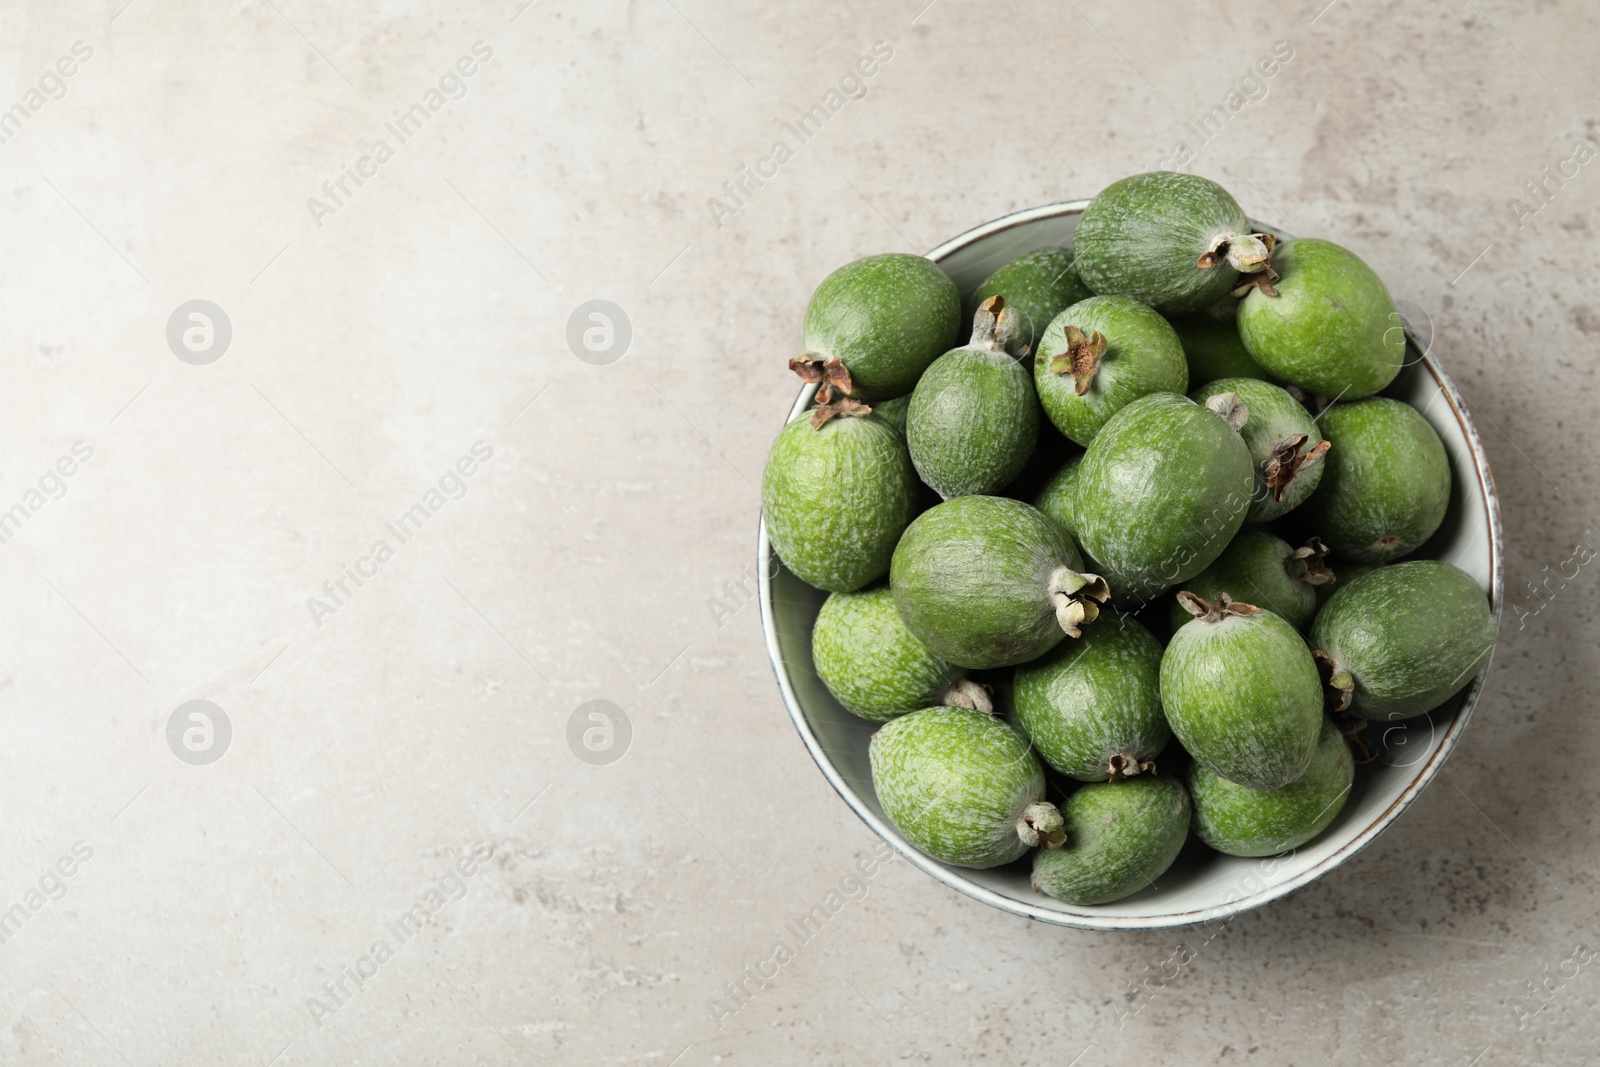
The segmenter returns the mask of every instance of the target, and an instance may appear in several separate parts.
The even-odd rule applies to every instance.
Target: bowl
[[[1027,860],[988,870],[963,869],[936,861],[909,844],[885,817],[872,787],[867,744],[876,726],[847,713],[828,693],[812,666],[811,631],[826,593],[808,586],[782,566],[762,525],[758,538],[759,594],[766,645],[783,701],[800,736],[823,774],[854,813],[910,863],[958,892],[1011,914],[1057,925],[1104,930],[1150,930],[1223,920],[1293,893],[1347,861],[1390,825],[1436,776],[1463,733],[1484,684],[1488,666],[1455,698],[1425,717],[1372,726],[1382,744],[1379,758],[1358,768],[1352,792],[1338,819],[1312,842],[1278,857],[1251,859],[1216,855],[1192,840],[1157,884],[1110,905],[1072,906],[1031,890]],[[1480,441],[1461,394],[1409,322],[1405,324],[1408,356],[1402,372],[1382,394],[1409,403],[1428,419],[1443,441],[1453,472],[1452,500],[1441,528],[1415,555],[1450,561],[1477,580],[1487,593],[1498,625],[1503,593],[1503,537],[1493,480]],[[990,272],[1017,256],[1046,245],[1068,246],[1086,199],[1028,209],[976,227],[928,253],[954,280],[965,299]],[[805,386],[789,412],[789,420],[801,417],[817,386]]]

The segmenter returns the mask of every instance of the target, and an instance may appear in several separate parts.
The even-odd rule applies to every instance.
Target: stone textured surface
[[[765,6],[682,0],[422,5],[101,0],[0,11],[0,107],[24,104],[0,146],[0,509],[22,502],[26,518],[0,550],[0,910],[20,905],[0,953],[0,1060],[24,1064],[495,1064],[928,1063],[1479,1064],[1590,1062],[1597,1050],[1597,665],[1596,542],[1595,381],[1598,174],[1586,150],[1600,9],[1571,0],[1397,6],[1366,0],[1241,4],[880,2]],[[1352,246],[1422,315],[1479,419],[1503,497],[1508,550],[1506,626],[1479,715],[1441,778],[1373,848],[1301,894],[1214,931],[1105,936],[1030,925],[948,892],[902,863],[887,863],[734,1014],[707,1010],[799,913],[827,899],[875,844],[816,772],[780,708],[749,597],[761,460],[796,388],[786,371],[808,292],[832,267],[867,251],[916,250],[1015,208],[1080,195],[1165,160],[1222,180],[1254,215]],[[232,321],[231,347],[206,367],[178,360],[163,335],[175,307],[213,300]],[[224,708],[234,733],[223,759],[193,767],[168,748],[168,717],[192,698]],[[568,316],[592,298],[624,307],[633,335],[623,359],[593,366],[568,349]],[[568,719],[588,700],[614,701],[632,724],[626,756],[606,766],[575,758]],[[494,53],[405,144],[385,129],[481,39]],[[787,128],[879,41],[894,54],[804,145]],[[493,456],[404,543],[386,530],[480,440]],[[329,615],[306,605],[381,538],[394,552]],[[791,150],[741,205],[707,203],[782,138]],[[1283,40],[1293,56],[1234,113],[1227,96]],[[370,175],[315,220],[306,202],[347,166]],[[61,86],[46,75],[79,40],[93,52]],[[387,926],[420,901],[429,922],[403,943]],[[93,454],[58,484],[48,473],[80,440]],[[449,872],[480,841],[493,857],[464,880]],[[380,137],[393,158],[361,164]]]

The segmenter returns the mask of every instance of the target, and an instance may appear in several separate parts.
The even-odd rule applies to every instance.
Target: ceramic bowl
[[[1400,816],[1437,774],[1464,731],[1483,686],[1488,667],[1456,698],[1427,716],[1400,723],[1374,724],[1367,735],[1383,742],[1379,759],[1358,768],[1351,796],[1336,821],[1317,838],[1290,854],[1266,859],[1235,858],[1213,853],[1192,840],[1156,885],[1112,904],[1074,907],[1031,890],[1027,860],[985,871],[940,864],[911,846],[886,819],[873,790],[867,746],[875,726],[849,714],[832,698],[813,670],[810,633],[826,594],[805,584],[781,565],[762,526],[758,542],[761,611],[767,648],[785,706],[817,766],[850,808],[910,863],[956,891],[1011,914],[1053,924],[1096,929],[1155,929],[1222,920],[1291,894],[1346,862]],[[1442,438],[1453,468],[1452,500],[1440,530],[1416,555],[1446,560],[1472,575],[1488,593],[1498,623],[1502,602],[1503,572],[1502,531],[1493,481],[1479,438],[1462,398],[1414,323],[1407,323],[1408,356],[1404,370],[1383,394],[1409,403],[1424,415]],[[1019,255],[1046,245],[1070,246],[1073,228],[1087,201],[1071,201],[1021,211],[968,231],[928,253],[968,296],[990,272]],[[795,401],[788,419],[800,418],[816,387],[808,384]]]

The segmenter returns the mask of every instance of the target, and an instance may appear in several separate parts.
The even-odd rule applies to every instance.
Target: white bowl
[[[1488,665],[1458,698],[1423,718],[1370,728],[1387,742],[1379,759],[1358,769],[1351,795],[1336,821],[1312,842],[1284,856],[1265,859],[1227,858],[1191,843],[1156,885],[1110,905],[1072,906],[1031,890],[1027,861],[985,871],[941,864],[910,845],[884,816],[871,784],[867,745],[875,726],[846,712],[828,693],[812,666],[811,631],[826,593],[808,586],[781,565],[762,526],[758,542],[761,610],[767,647],[783,700],[799,733],[821,771],[854,812],[912,864],[957,891],[1013,914],[1061,925],[1097,929],[1156,929],[1224,919],[1291,894],[1348,860],[1397,818],[1438,772],[1464,730],[1483,685]],[[1452,463],[1452,501],[1441,529],[1417,555],[1444,559],[1472,575],[1487,592],[1498,624],[1502,604],[1503,538],[1495,489],[1479,436],[1452,381],[1407,323],[1408,364],[1384,394],[1413,404],[1438,432]],[[965,298],[995,269],[1023,253],[1047,245],[1068,246],[1077,218],[1089,201],[1077,200],[1030,209],[980,226],[934,249],[929,255],[954,279]],[[816,388],[808,384],[794,403],[788,419],[800,418]]]

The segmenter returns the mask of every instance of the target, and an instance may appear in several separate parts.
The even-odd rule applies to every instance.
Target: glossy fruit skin
[[[775,551],[792,572],[810,585],[833,592],[854,592],[887,573],[898,540],[915,512],[919,486],[902,436],[876,415],[834,417],[815,430],[804,415],[787,424],[774,442],[767,459],[762,480],[763,520]]]
[[[1244,522],[1253,486],[1253,464],[1242,438],[1221,416],[1176,393],[1154,393],[1138,399],[1114,415],[1089,446],[1077,475],[1075,515],[1084,551],[1093,558],[1120,603],[1148,599],[1200,572],[1220,554]]]
[[[1046,653],[1065,637],[1047,593],[1051,577],[1062,566],[1081,573],[1084,563],[1069,535],[1041,512],[1017,500],[988,496],[966,496],[942,503],[921,514],[906,530],[893,554],[891,581],[895,602],[908,628],[937,655],[964,668],[979,669],[1016,665]]]
[[[927,365],[956,344],[961,317],[961,303],[955,284],[939,267],[924,257],[895,252],[859,258],[828,275],[810,298],[804,321],[804,342],[807,352],[820,358],[838,357],[852,374],[853,396],[869,401],[909,394]]]
[[[1035,496],[1032,503],[1065,530],[1076,540],[1079,536],[1075,515],[1075,499],[1077,479],[1083,456],[1079,454],[1068,459]]]
[[[1167,321],[1143,304],[1123,296],[1098,296],[1081,301],[1062,311],[1047,327],[1033,358],[1033,377],[1040,401],[1052,423],[1069,439],[1086,446],[1113,415],[1139,396],[1155,392],[1184,392],[1188,387],[1188,368],[1181,343]],[[1068,350],[1066,327],[1075,325],[1087,338],[1101,332],[1108,343],[1084,395],[1078,395],[1073,375],[1052,369],[1052,362]]]
[[[1190,384],[1204,383],[1226,378],[1250,378],[1268,380],[1270,376],[1251,358],[1239,335],[1236,322],[1232,317],[1220,319],[1209,313],[1170,316],[1169,321],[1182,344],[1188,365]]]
[[[1188,784],[1194,807],[1193,827],[1197,837],[1214,850],[1239,857],[1261,857],[1277,855],[1311,841],[1330,825],[1341,811],[1350,794],[1354,775],[1354,759],[1340,731],[1330,722],[1323,723],[1316,748],[1306,772],[1295,781],[1270,793],[1249,789],[1222,778],[1199,763],[1189,773]]]
[[[1239,534],[1209,567],[1184,583],[1184,588],[1208,602],[1214,602],[1225,592],[1233,599],[1270,610],[1302,633],[1311,623],[1317,610],[1317,587],[1290,574],[1294,547],[1266,530],[1248,529]],[[1192,621],[1194,617],[1174,601],[1169,614],[1173,629]]]
[[[1177,629],[1168,644],[1161,664],[1161,694],[1168,721],[1184,748],[1199,762],[1230,781],[1255,790],[1279,789],[1300,777],[1313,756],[1323,718],[1323,692],[1317,668],[1302,636],[1280,616],[1264,610],[1252,615],[1227,615],[1216,621],[1198,619]]]
[[[1303,405],[1278,386],[1258,379],[1227,378],[1205,384],[1190,395],[1202,405],[1208,398],[1232,392],[1247,405],[1248,418],[1240,434],[1250,452],[1254,470],[1255,483],[1246,523],[1261,523],[1274,521],[1303,504],[1312,494],[1323,478],[1324,460],[1308,460],[1283,489],[1283,500],[1275,499],[1276,494],[1268,489],[1266,476],[1269,462],[1275,451],[1288,440],[1303,434],[1307,438],[1296,450],[1301,457],[1309,455],[1324,438],[1317,423]]]
[[[1324,397],[1352,400],[1380,391],[1392,381],[1403,365],[1406,341],[1393,300],[1381,279],[1357,255],[1329,241],[1302,237],[1278,245],[1271,262],[1281,277],[1274,285],[1279,295],[1268,296],[1257,287],[1244,296],[1238,311],[1239,333],[1252,359],[1274,377]]]
[[[1046,783],[1042,766],[1020,735],[1000,718],[963,708],[931,707],[892,719],[874,734],[868,749],[874,788],[887,818],[911,844],[942,863],[982,869],[1013,861],[1028,851],[1015,826],[1028,804],[1044,799]]]
[[[1464,687],[1487,665],[1497,638],[1497,627],[1487,597],[1475,580],[1455,566],[1433,559],[1392,564],[1367,572],[1334,593],[1315,618],[1310,635],[1311,646],[1329,657],[1334,667],[1350,672],[1354,687],[1347,713],[1359,718],[1378,721],[1409,718],[1435,709]]]
[[[1016,669],[1013,696],[1016,721],[1046,763],[1062,774],[1086,782],[1108,781],[1112,757],[1123,756],[1132,767],[1157,758],[1171,736],[1160,702],[1159,679],[1162,645],[1131,616],[1112,615],[1085,629],[1080,640],[1064,642],[1051,652]]]
[[[1011,483],[1023,469],[1036,444],[1040,419],[1038,401],[1027,369],[1006,353],[968,346],[945,353],[924,372],[913,393],[906,423],[906,441],[918,476],[944,498],[994,493]]]
[[[1300,510],[1305,520],[1336,554],[1359,562],[1382,562],[1404,556],[1422,545],[1441,525],[1449,502],[1452,478],[1449,460],[1439,436],[1423,416],[1407,404],[1386,398],[1370,398],[1355,402],[1337,404],[1324,412],[1319,423],[1331,445],[1321,483]]]
[[[1108,185],[1084,210],[1074,234],[1074,256],[1080,277],[1094,293],[1128,296],[1164,312],[1197,312],[1217,303],[1236,285],[1239,273],[1225,262],[1208,269],[1197,266],[1197,259],[1211,249],[1218,236],[1250,233],[1252,228],[1242,208],[1220,185],[1195,175],[1164,171],[1131,176]]]
[[[1122,781],[1087,785],[1074,792],[1060,807],[1066,823],[1067,843],[1061,848],[1036,852],[1031,876],[1034,888],[1073,905],[1097,905],[1121,899],[1153,884],[1170,866],[1182,847],[1191,822],[1191,803],[1186,790],[1177,779],[1142,775]]]
[[[1019,340],[1027,345],[1030,352],[1035,350],[1046,327],[1062,310],[1092,295],[1078,276],[1071,252],[1058,246],[1045,246],[1026,253],[999,268],[980,285],[969,302],[973,309],[990,297],[1000,295],[1021,314],[1022,328]]]
[[[847,711],[869,721],[883,722],[905,713],[939,703],[951,682],[960,674],[959,669],[936,656],[907,630],[894,605],[892,594],[886,583],[858,593],[832,593],[821,607],[813,628],[812,650],[815,669],[829,691]]]

